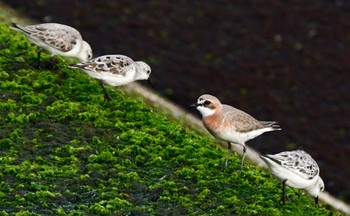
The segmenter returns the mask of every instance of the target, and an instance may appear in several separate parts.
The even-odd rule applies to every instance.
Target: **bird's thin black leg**
[[[40,65],[41,61],[41,53],[43,49],[41,47],[37,53],[37,57],[38,65]]]
[[[227,150],[227,155],[224,167],[223,168],[223,169],[227,167],[228,166],[228,162],[230,154],[231,154],[232,144],[229,142],[227,142],[227,148],[228,152]]]
[[[105,100],[109,101],[113,100],[112,99],[108,93],[103,83],[101,83],[103,82],[99,80],[99,82],[103,90],[104,94],[104,96]]]
[[[284,206],[285,204],[285,196],[286,198],[285,190],[285,186],[287,179],[284,179],[282,182],[282,194],[280,202],[281,200],[283,204]]]
[[[55,65],[56,67],[57,63],[53,57],[51,56],[49,60],[41,61],[41,53],[43,52],[43,48],[39,48],[38,53],[37,51],[37,55],[36,64],[38,69],[52,69]]]
[[[243,153],[241,165],[241,171],[243,169],[245,157],[246,157],[246,146],[243,146]]]

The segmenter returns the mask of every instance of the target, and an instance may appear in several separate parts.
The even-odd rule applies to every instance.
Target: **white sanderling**
[[[318,203],[318,196],[320,192],[324,190],[325,186],[323,181],[319,175],[320,170],[316,162],[309,154],[302,150],[297,150],[293,151],[287,151],[272,155],[273,154],[263,154],[260,156],[265,162],[269,168],[272,174],[278,178],[282,183],[282,195],[281,199],[285,205],[285,185],[287,185],[294,188],[306,190],[309,194],[313,196],[316,204]]]
[[[61,56],[78,58],[82,62],[87,61],[92,58],[92,50],[90,46],[87,42],[83,40],[81,34],[77,30],[72,27],[66,25],[55,23],[46,23],[34,25],[29,25],[25,26],[13,23],[12,22],[11,28],[21,32],[27,37],[29,41],[46,50],[51,53],[52,56],[58,55]],[[38,60],[40,61],[40,50],[38,53]]]
[[[240,110],[228,105],[222,103],[215,97],[211,95],[205,94],[198,98],[197,102],[191,106],[196,108],[201,114],[203,123],[206,128],[212,135],[218,139],[228,142],[228,152],[225,164],[225,168],[227,166],[232,144],[237,144],[243,146],[243,155],[242,159],[241,168],[242,170],[244,162],[246,149],[245,142],[258,136],[268,131],[281,130],[277,122],[271,121],[259,121],[254,118],[250,115]]]
[[[126,56],[122,55],[105,55],[92,59],[87,62],[75,64],[70,66],[72,68],[76,68],[80,69],[87,74],[93,78],[98,79],[104,91],[105,98],[111,101],[111,98],[108,94],[104,86],[106,84],[112,86],[119,86],[124,85],[137,80],[148,80],[151,73],[151,69],[149,65],[144,62],[140,61],[134,61],[130,58]]]

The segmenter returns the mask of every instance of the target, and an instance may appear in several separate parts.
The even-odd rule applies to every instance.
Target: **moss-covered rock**
[[[201,136],[164,116],[143,102],[141,98],[133,98],[118,90],[109,89],[114,100],[105,102],[102,90],[97,82],[79,71],[67,67],[66,59],[59,57],[50,58],[49,54],[42,54],[42,63],[38,65],[36,52],[38,48],[29,43],[22,35],[11,30],[5,24],[0,24],[0,193],[1,215],[15,214],[22,215],[176,215],[342,215],[325,204],[315,205],[313,199],[296,190],[288,188],[287,192],[294,201],[284,206],[278,203],[280,192],[280,183],[267,172],[248,163],[242,172],[235,171],[240,168],[240,158],[234,155],[230,159],[230,166],[221,172],[226,153],[213,145],[210,138]]]

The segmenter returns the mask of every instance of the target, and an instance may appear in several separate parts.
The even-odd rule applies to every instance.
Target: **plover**
[[[151,73],[151,69],[149,65],[144,62],[140,61],[134,61],[130,58],[124,55],[105,55],[90,60],[86,62],[82,63],[75,64],[70,66],[72,68],[76,68],[80,69],[87,74],[93,78],[98,79],[103,89],[104,93],[106,99],[111,100],[111,98],[108,94],[104,86],[106,84],[112,86],[119,86],[127,84],[136,80],[148,80]]]
[[[279,125],[274,121],[259,121],[250,115],[240,110],[228,105],[222,103],[214,96],[208,94],[204,94],[198,98],[197,102],[191,106],[196,108],[200,112],[202,116],[202,120],[205,127],[213,136],[220,140],[227,141],[228,145],[228,152],[225,164],[225,168],[228,164],[228,160],[231,150],[231,145],[234,144],[241,145],[243,148],[243,154],[242,158],[241,169],[243,168],[246,150],[245,142],[258,136],[264,133],[269,131],[280,130]]]
[[[92,58],[92,50],[90,46],[87,42],[83,40],[81,34],[77,30],[72,27],[66,25],[55,23],[46,23],[34,25],[28,25],[26,26],[12,23],[11,28],[18,31],[22,32],[26,36],[29,41],[46,50],[51,53],[52,56],[58,55],[61,56],[78,58],[82,62],[87,61]],[[38,53],[38,59],[40,62],[40,57],[41,49]]]
[[[313,196],[316,204],[318,203],[318,197],[320,192],[324,190],[325,186],[323,181],[319,175],[320,170],[316,162],[309,154],[302,150],[297,150],[293,151],[287,151],[272,155],[273,154],[263,154],[260,156],[265,162],[271,171],[271,173],[279,179],[282,183],[282,195],[281,199],[285,205],[285,185],[287,185],[294,188],[306,190],[309,194]]]

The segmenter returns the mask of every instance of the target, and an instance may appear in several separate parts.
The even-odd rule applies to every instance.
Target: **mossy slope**
[[[79,71],[70,69],[61,57],[55,57],[56,65],[51,65],[47,54],[41,55],[45,65],[41,69],[37,69],[36,56],[37,47],[33,46],[21,35],[9,29],[6,25],[0,24],[0,196],[0,215],[101,215],[206,215],[342,215],[325,204],[315,205],[313,199],[293,189],[287,189],[294,201],[284,206],[279,203],[280,183],[267,172],[248,163],[242,172],[236,172],[240,165],[240,158],[234,155],[230,159],[230,166],[224,171],[220,171],[226,153],[213,145],[210,138],[204,138],[175,122],[146,105],[140,98],[131,98],[118,89],[110,92],[114,100],[110,102],[104,102],[101,89],[97,82]]]

